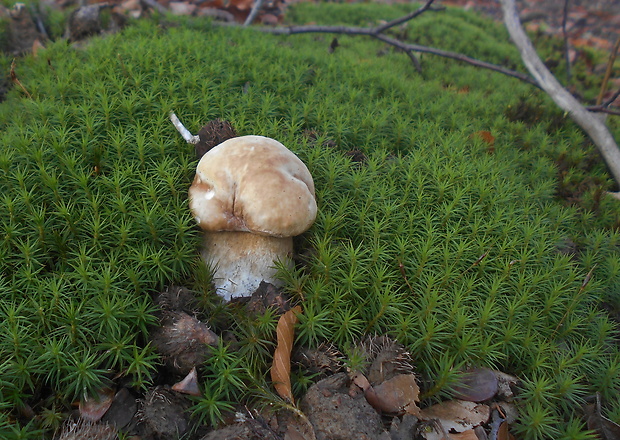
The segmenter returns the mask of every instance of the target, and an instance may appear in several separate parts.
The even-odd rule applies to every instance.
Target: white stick
[[[264,0],[256,0],[254,5],[250,13],[246,19],[245,23],[244,21],[244,26],[248,26],[253,22],[262,6]]]
[[[184,125],[180,121],[174,112],[170,112],[170,119],[173,124],[177,130],[186,141],[187,143],[196,145],[200,140],[199,136],[192,135],[190,131],[186,129]]]
[[[520,51],[522,59],[527,68],[543,90],[550,96],[557,105],[570,115],[573,120],[588,134],[597,147],[616,183],[620,184],[620,150],[608,128],[600,118],[587,111],[572,94],[565,89],[547,68],[538,56],[534,47],[521,26],[514,0],[500,0],[502,6],[506,27],[514,43]]]

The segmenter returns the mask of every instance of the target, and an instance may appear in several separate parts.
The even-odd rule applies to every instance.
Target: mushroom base
[[[293,241],[291,237],[276,237],[262,236],[246,232],[207,232],[204,236],[204,247],[202,253],[202,257],[206,264],[213,269],[213,282],[216,289],[216,293],[228,301],[235,297],[242,297],[251,296],[262,280],[278,286],[283,283],[275,278],[277,271],[274,262],[279,261],[292,266]]]

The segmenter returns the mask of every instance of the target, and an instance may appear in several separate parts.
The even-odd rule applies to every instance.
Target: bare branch
[[[399,18],[393,20],[388,22],[383,25],[374,28],[375,33],[380,33],[390,28],[398,25],[408,21],[418,16],[430,8],[434,0],[427,0],[427,2],[421,7],[415,11],[409,14]]]
[[[599,105],[602,103],[603,97],[610,77],[613,69],[613,65],[618,51],[620,47],[620,37],[618,37],[609,57],[608,62],[606,67],[606,71],[604,76],[599,94],[597,98],[596,104]],[[616,99],[614,98],[610,103]]]
[[[598,148],[616,182],[620,184],[620,150],[613,137],[604,123],[599,117],[587,111],[559,82],[547,68],[538,56],[534,47],[521,26],[514,0],[500,0],[507,29],[514,43],[518,48],[524,63],[541,87],[554,101],[558,106],[568,113],[575,122],[587,133]]]
[[[595,112],[608,114],[618,116],[620,116],[620,110],[611,109],[603,105],[598,105],[593,106],[589,106],[585,108],[591,112]]]
[[[603,103],[602,104],[603,107],[609,107],[620,95],[620,89],[618,89],[608,100]]]
[[[418,58],[414,55],[412,51],[406,51],[407,56],[408,55],[412,62],[415,68],[418,72],[418,73],[422,74],[423,71],[422,68],[421,64]]]
[[[468,64],[494,71],[516,78],[529,83],[537,87],[539,87],[538,83],[532,78],[527,75],[490,63],[473,58],[462,54],[435,48],[406,43],[400,41],[381,34],[371,36],[406,51],[411,51],[431,54],[464,62]]]
[[[380,28],[365,28],[359,27],[335,26],[305,25],[307,26],[293,26],[278,28],[256,27],[257,30],[267,33],[283,35],[289,35],[307,33],[325,33],[355,35],[363,35],[375,38],[380,40],[407,53],[412,52],[429,53],[435,55],[460,61],[469,64],[501,73],[521,80],[537,87],[538,83],[532,78],[525,74],[515,71],[490,63],[486,62],[461,54],[430,47],[406,43],[376,31]]]

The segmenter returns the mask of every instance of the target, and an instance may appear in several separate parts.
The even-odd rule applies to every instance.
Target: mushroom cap
[[[194,180],[189,190],[189,198],[190,208],[200,227],[206,231],[244,231],[262,235],[281,237],[291,237],[300,234],[308,229],[315,220],[317,211],[313,180],[305,164],[293,153],[278,141],[262,136],[242,136],[226,140],[207,152],[198,163]]]

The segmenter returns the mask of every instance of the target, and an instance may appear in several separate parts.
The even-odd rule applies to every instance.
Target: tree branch
[[[501,73],[508,76],[513,77],[530,84],[539,87],[538,83],[528,75],[515,71],[461,54],[430,47],[407,43],[401,41],[387,36],[381,33],[386,24],[372,28],[353,27],[343,26],[324,26],[316,25],[294,26],[276,28],[258,27],[254,29],[262,32],[280,35],[288,35],[308,33],[323,33],[357,35],[363,35],[375,38],[401,50],[407,53],[416,52],[433,54],[441,57],[448,58],[463,62],[472,65]],[[415,17],[428,10],[432,1],[427,1],[426,5],[420,8],[413,13],[387,23],[391,27],[393,23],[400,24]]]
[[[620,183],[620,151],[613,137],[602,120],[585,109],[559,82],[546,67],[538,56],[534,47],[520,24],[514,0],[500,0],[507,29],[514,43],[519,49],[523,61],[527,68],[543,90],[551,97],[558,106],[568,113],[575,122],[587,133],[598,148],[612,175],[617,183]]]
[[[393,20],[388,22],[383,25],[374,28],[375,33],[380,33],[390,28],[406,22],[420,15],[424,12],[430,8],[434,0],[427,0],[427,2],[421,7],[415,11],[409,14],[399,18]]]

